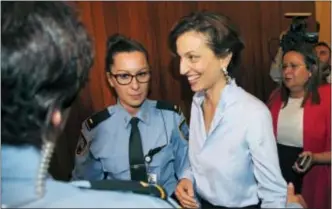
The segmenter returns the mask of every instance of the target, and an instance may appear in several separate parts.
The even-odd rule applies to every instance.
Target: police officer
[[[173,194],[177,181],[177,177],[181,176],[188,166],[187,149],[188,126],[184,117],[178,107],[167,102],[149,100],[147,98],[151,73],[149,65],[147,50],[139,43],[120,34],[116,34],[109,38],[107,45],[106,72],[109,83],[117,95],[117,104],[110,106],[86,119],[82,125],[81,136],[77,147],[75,168],[72,173],[74,180],[81,179],[93,180],[110,179],[145,181],[151,184],[158,184],[163,186],[169,195]]]
[[[73,10],[63,2],[1,2],[1,19],[2,23],[1,34],[1,91],[2,95],[1,104],[1,151],[2,157],[1,196],[2,208],[8,207],[57,208],[121,208],[140,207],[149,208],[158,207],[162,208],[173,207],[174,201],[168,201],[164,191],[160,186],[128,181],[124,182],[119,181],[95,182],[83,181],[70,184],[57,181],[49,177],[47,171],[57,138],[62,131],[70,105],[85,82],[93,60],[92,45],[86,31],[75,15]]]

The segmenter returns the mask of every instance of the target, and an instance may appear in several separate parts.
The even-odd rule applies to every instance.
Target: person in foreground
[[[244,45],[236,28],[227,17],[212,12],[204,11],[193,13],[180,19],[172,29],[169,36],[170,50],[180,58],[180,73],[188,78],[191,88],[195,93],[192,104],[189,135],[189,156],[191,167],[186,170],[176,189],[176,195],[181,204],[185,207],[194,208],[198,207],[207,208],[258,208],[260,199],[262,208],[300,207],[301,203],[305,208],[305,203],[300,195],[295,195],[292,183],[287,194],[287,185],[282,176],[279,165],[275,138],[273,134],[272,120],[268,109],[262,102],[239,87],[232,76],[240,63],[240,53]]]
[[[324,64],[316,55],[311,44],[301,43],[289,48],[282,56],[282,70],[283,81],[280,88],[277,88],[271,95],[268,105],[272,114],[274,131],[277,141],[280,165],[284,177],[287,182],[293,182],[297,193],[301,193],[305,199],[309,208],[322,209],[331,208],[331,88],[330,84],[322,83]],[[301,167],[297,161],[301,157],[308,157],[307,164]]]
[[[187,153],[188,147],[187,139],[189,133],[187,124],[184,116],[176,106],[166,102],[147,99],[152,72],[148,60],[148,54],[143,45],[136,41],[120,34],[115,34],[107,40],[106,67],[106,74],[109,83],[116,95],[118,102],[95,114],[84,121],[82,125],[82,132],[75,160],[75,166],[72,179],[88,180],[117,179],[143,181],[163,186],[169,196],[173,196],[178,178],[189,165]],[[80,144],[86,145],[83,149]]]
[[[72,8],[62,2],[1,2],[1,64],[1,112],[2,118],[1,122],[2,186],[2,192],[1,197],[2,207],[11,208],[25,207],[36,208],[112,208],[135,208],[139,207],[150,208],[158,207],[166,209],[177,205],[171,200],[167,201],[147,195],[135,194],[131,192],[130,188],[117,188],[121,191],[94,191],[90,188],[108,189],[102,187],[112,182],[90,182],[86,181],[67,183],[54,180],[47,173],[48,167],[57,137],[62,131],[72,102],[86,81],[93,61],[92,44],[88,35],[81,22],[79,22]],[[132,183],[136,189],[145,192],[149,191],[150,186],[144,183],[126,182],[127,186]],[[112,188],[124,182],[114,182]],[[120,192],[125,190],[130,192]],[[163,198],[167,199],[164,194]]]

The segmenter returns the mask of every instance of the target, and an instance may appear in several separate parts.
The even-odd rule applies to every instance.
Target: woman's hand
[[[289,183],[287,187],[287,204],[289,204],[294,203],[299,204],[304,208],[308,208],[306,203],[303,198],[302,195],[296,194],[295,193],[294,185],[291,183]]]
[[[183,178],[185,179],[181,179],[176,188],[176,190],[175,194],[177,198],[180,202],[183,207],[188,208],[198,208],[199,206],[197,202],[194,197],[194,191],[193,184],[189,179]]]

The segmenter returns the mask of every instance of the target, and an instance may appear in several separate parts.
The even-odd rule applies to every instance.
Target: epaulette
[[[100,180],[98,181],[89,181],[90,183],[90,189],[96,190],[117,191],[127,192],[131,192],[139,194],[143,194],[152,196],[166,200],[168,196],[166,192],[163,187],[160,186],[155,184],[149,184],[144,182],[140,182],[123,180]]]
[[[111,116],[111,115],[108,110],[107,108],[99,112],[94,114],[88,118],[86,119],[85,124],[87,128],[89,131],[98,125],[98,124],[102,122]]]
[[[182,112],[181,111],[180,106],[169,103],[171,102],[163,101],[157,101],[156,106],[157,109],[168,110],[173,111],[179,114],[180,116]]]

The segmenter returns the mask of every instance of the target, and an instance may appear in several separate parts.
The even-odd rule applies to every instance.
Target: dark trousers
[[[278,143],[277,145],[278,149],[279,161],[282,174],[287,183],[292,182],[295,188],[295,192],[300,195],[302,188],[303,174],[299,174],[295,172],[292,168],[295,162],[298,158],[298,155],[304,150],[301,148],[294,147],[283,145]]]
[[[201,208],[204,209],[209,209],[213,208],[220,209],[228,209],[228,207],[218,206],[216,206],[205,200],[201,198]],[[260,206],[258,205],[251,205],[249,206],[242,207],[240,208],[249,209],[260,209]],[[239,208],[241,207],[236,207]]]

